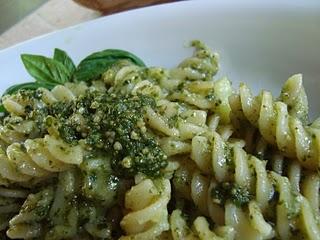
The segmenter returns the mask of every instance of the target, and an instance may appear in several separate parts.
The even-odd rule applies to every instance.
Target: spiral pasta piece
[[[311,171],[302,167],[298,160],[292,160],[288,161],[280,152],[274,149],[259,135],[256,140],[254,137],[252,141],[253,143],[250,152],[262,159],[268,159],[269,169],[278,174],[287,177],[290,183],[293,192],[300,194],[308,200],[313,212],[315,217],[319,220],[320,200],[320,179],[319,174],[315,171]]]
[[[279,194],[279,200],[276,207],[277,215],[277,231],[281,239],[291,239],[296,236],[292,233],[292,228],[294,228],[298,234],[298,239],[305,235],[309,239],[318,239],[319,235],[320,228],[318,222],[316,212],[313,212],[308,200],[300,194],[294,193],[287,178],[279,175],[271,171],[271,176],[275,182],[275,185]],[[300,219],[297,224],[297,218]]]
[[[49,211],[53,197],[53,191],[52,186],[48,188],[43,190],[35,194],[30,194],[22,206],[18,214],[11,219],[10,222],[9,228],[7,231],[7,235],[12,239],[28,239],[35,238],[41,236],[41,230],[42,226],[39,222],[45,218]]]
[[[0,140],[4,143],[0,145],[5,146],[9,144],[22,142],[29,138],[33,138],[33,136],[37,136],[37,134],[36,125],[34,121],[26,120],[20,120],[19,118],[18,123],[11,124],[7,124],[2,126],[0,126]]]
[[[76,236],[78,226],[79,216],[79,207],[75,199],[77,198],[77,194],[79,187],[79,181],[75,170],[72,170],[59,173],[59,180],[56,189],[48,215],[51,220],[50,228],[45,234],[45,239],[55,239],[72,238]]]
[[[282,88],[281,93],[278,100],[287,104],[288,112],[290,116],[295,117],[300,120],[305,124],[307,123],[308,119],[308,102],[306,94],[302,84],[302,74],[296,74],[289,78],[285,83]],[[264,156],[268,157],[270,154],[270,146],[261,135],[257,129],[251,126],[247,126],[239,137],[244,137],[246,144],[245,149],[249,152],[261,157],[264,159]],[[271,156],[274,151],[275,150],[271,150]],[[244,118],[240,113],[241,117],[239,118]],[[243,121],[240,122],[243,124]]]
[[[32,238],[43,239],[62,239],[66,237],[75,237],[77,230],[77,224],[78,218],[77,203],[72,201],[75,197],[76,185],[76,181],[74,173],[69,171],[67,171],[59,174],[59,181],[56,189],[51,186],[35,194],[30,194],[17,215],[10,220],[10,225],[6,235],[13,239],[28,239]],[[48,217],[50,217],[51,222],[47,222]]]
[[[169,201],[171,192],[171,188],[169,180],[165,179],[155,180],[145,179],[133,187],[126,193],[125,202],[125,206],[129,211],[123,218],[120,223],[122,228],[125,232],[127,236],[123,236],[119,239],[155,239],[163,232],[169,229],[167,205]],[[144,196],[143,200],[138,196]]]
[[[180,79],[193,80],[210,80],[215,75],[219,68],[218,63],[218,54],[212,53],[210,49],[199,41],[192,41],[191,46],[195,47],[195,50],[193,56],[189,58],[187,58],[182,62],[179,65],[171,74]]]
[[[209,227],[209,224],[205,218],[201,216],[197,217],[193,223],[193,227],[191,230],[188,226],[185,220],[182,216],[182,212],[179,210],[174,210],[171,215],[170,218],[171,233],[173,240],[187,239],[188,240],[205,240],[209,239],[216,240],[233,240],[235,236],[234,228],[228,226],[216,227],[213,232]]]
[[[301,107],[303,113],[299,113],[299,111],[295,110],[296,114],[291,115],[288,111],[288,106],[286,103],[274,100],[270,92],[264,91],[258,96],[254,97],[247,86],[243,84],[240,87],[239,95],[235,95],[230,98],[230,104],[235,118],[242,119],[246,119],[254,126],[258,128],[263,138],[270,144],[277,147],[282,153],[291,158],[297,158],[303,166],[310,169],[314,169],[319,166],[320,150],[319,146],[320,140],[320,133],[318,128],[311,124],[311,126],[304,125],[304,123],[298,116],[304,115],[304,107]],[[301,86],[300,90],[303,92],[301,81],[301,77],[297,76],[292,76],[285,85],[293,84]],[[299,91],[294,88],[293,87],[294,92]]]
[[[299,231],[299,237],[307,237],[314,240],[319,228],[318,224],[319,208],[319,175],[307,172],[305,180],[300,179],[301,168],[299,164],[292,164],[288,166],[288,177],[282,176],[273,171],[268,172],[266,167],[267,163],[245,152],[241,144],[224,141],[219,134],[215,133],[212,141],[200,136],[195,137],[197,142],[191,155],[195,163],[187,162],[181,165],[174,175],[174,186],[179,195],[186,199],[193,201],[202,214],[209,217],[220,226],[226,225],[234,228],[236,232],[236,239],[270,239],[278,235],[281,239],[289,239],[293,236],[291,231]],[[276,213],[272,212],[270,205],[273,201],[276,206]],[[276,229],[268,222],[274,221]],[[305,221],[302,226],[296,223]],[[275,198],[277,192],[280,199]],[[243,210],[243,206],[247,206],[247,210]],[[302,202],[306,207],[302,208]]]
[[[76,84],[72,83],[66,83],[68,84],[55,86],[51,91],[44,88],[40,88],[35,91],[22,90],[13,95],[7,95],[2,98],[3,105],[9,114],[4,120],[3,125],[0,125],[0,139],[3,143],[0,145],[4,148],[13,143],[22,143],[26,140],[41,137],[41,126],[45,120],[45,116],[40,115],[46,112],[46,106],[50,105],[57,102],[66,102],[75,100],[77,96],[84,94],[88,87],[83,83]],[[40,119],[36,119],[34,112],[38,113]]]
[[[70,101],[75,100],[76,97],[84,93],[88,87],[82,82],[77,84],[73,83],[68,83],[65,85],[59,85],[55,86],[52,90],[48,90],[44,88],[38,88],[36,92],[20,91],[15,94],[11,95],[7,95],[3,97],[2,101],[3,105],[8,112],[13,115],[18,116],[25,116],[28,112],[28,106],[35,106],[42,107],[47,104],[52,104],[58,101]]]
[[[120,69],[117,73],[115,77],[114,84],[115,91],[119,91],[121,94],[125,94],[130,93],[134,95],[147,95],[152,96],[157,99],[166,97],[166,92],[161,89],[160,83],[155,80],[152,75],[152,69],[145,70],[133,65],[130,66],[126,66]]]
[[[227,96],[223,96],[223,94],[230,94],[231,89],[229,81],[225,78],[215,82],[211,80],[218,70],[218,55],[209,49],[198,41],[193,41],[192,44],[195,48],[193,56],[184,60],[179,66],[171,71],[171,78],[176,79],[180,79],[180,83],[175,90],[172,96],[168,98],[183,100],[190,104],[206,109],[216,105],[224,104]]]
[[[88,87],[84,82],[80,82],[78,83],[67,83],[64,85],[58,85],[56,86],[50,91],[44,88],[39,88],[38,91],[40,91],[41,99],[45,104],[51,104],[55,102],[61,101],[62,102],[75,100],[76,98],[77,97],[84,94],[88,88]]]
[[[256,203],[253,201],[248,204],[249,208],[248,212],[243,211],[243,210],[234,204],[230,202],[226,202],[225,208],[226,214],[225,212],[226,225],[234,228],[236,233],[235,235],[235,239],[265,239],[272,239],[275,235],[275,234],[271,226],[264,218],[260,209]]]
[[[128,61],[120,61],[104,73],[102,77],[103,81],[107,84],[111,86],[110,90],[111,90],[118,94],[124,95],[128,94],[137,95],[148,95],[153,97],[156,99],[161,99],[165,98],[168,93],[168,90],[171,89],[179,83],[172,84],[172,81],[170,81],[168,73],[165,69],[157,67],[145,68],[140,67]]]
[[[163,137],[158,140],[164,152],[169,156],[187,154],[191,153],[191,158],[200,164],[205,161],[201,157],[207,158],[206,154],[196,152],[204,150],[206,151],[204,145],[207,145],[208,139],[213,138],[213,132],[215,131],[219,133],[224,141],[230,138],[233,132],[233,128],[230,124],[224,125],[218,125],[221,118],[216,114],[211,115],[208,117],[206,112],[202,110],[184,110],[178,111],[180,105],[176,103],[164,101],[164,110],[159,109],[157,113],[154,112],[155,116],[159,124],[155,124],[155,121],[147,121],[147,123],[150,127],[163,133],[167,132],[168,137]],[[204,164],[203,166],[199,166],[202,171],[206,172],[211,169],[211,164]],[[171,121],[172,117],[175,120],[173,125]]]
[[[287,105],[289,114],[293,117],[300,119],[304,124],[307,124],[308,120],[308,101],[303,84],[302,78],[302,74],[295,74],[288,79],[283,86],[281,90],[281,93],[279,97],[279,100]]]
[[[229,115],[231,110],[229,105],[228,98],[232,93],[231,83],[227,78],[223,78],[216,81],[209,81],[205,82],[201,81],[196,81],[184,84],[187,86],[181,90],[177,90],[168,96],[168,99],[172,101],[181,101],[198,108],[206,111],[210,110],[215,113],[219,115],[223,124],[227,124],[230,122]]]
[[[153,67],[145,69],[125,61],[121,61],[103,75],[104,82],[111,85],[111,90],[119,94],[148,95],[160,100],[160,99],[179,100],[204,110],[211,109],[215,112],[220,115],[222,122],[226,124],[230,122],[229,118],[230,108],[228,101],[228,97],[232,92],[231,83],[227,78],[223,78],[217,81],[213,81],[213,77],[218,70],[218,56],[203,44],[198,41],[193,41],[192,45],[195,49],[193,56],[180,63],[178,67],[168,71],[162,68]]]
[[[317,221],[319,221],[320,212],[320,177],[318,173],[314,171],[310,171],[305,169],[300,165],[298,161],[291,161],[288,163],[282,155],[278,154],[274,154],[271,159],[272,163],[272,168],[273,172],[283,176],[287,177],[290,183],[293,192],[300,194],[306,199],[307,199],[315,217],[317,218]]]
[[[270,148],[265,140],[259,136],[256,142],[255,150],[253,151],[256,156],[265,157],[268,159],[269,165],[268,169],[275,173],[287,178],[290,183],[290,187],[295,194],[300,194],[307,199],[312,209],[314,216],[319,220],[320,200],[320,179],[319,174],[315,171],[311,171],[306,169],[302,167],[299,161],[295,160],[287,161],[287,159],[278,151]],[[262,184],[258,184],[259,186]]]
[[[209,176],[205,176],[196,167],[189,163],[180,167],[176,172],[174,180],[174,185],[179,193],[185,198],[193,201],[202,214],[210,216],[213,221],[219,224],[224,224],[224,210],[221,206],[225,200],[223,194],[230,195],[234,203],[240,206],[247,204],[252,195],[263,212],[267,209],[269,202],[273,195],[274,191],[266,169],[266,163],[252,156],[247,155],[239,145],[235,144],[231,149],[226,149],[219,152],[212,150],[213,159],[207,154],[207,163],[211,163],[213,167],[209,168],[206,172]],[[210,178],[210,172],[215,173],[213,164],[217,166],[221,166],[225,165],[227,176],[215,174]],[[215,172],[223,172],[219,167]],[[217,138],[213,141],[223,141]],[[231,159],[226,160],[227,156]]]
[[[4,107],[10,114],[18,116],[23,116],[26,114],[25,107],[29,105],[33,105],[34,101],[31,97],[26,94],[25,95],[25,91],[19,91],[19,92],[13,95],[7,95],[3,97],[2,98],[2,103]]]
[[[97,159],[89,159],[89,166],[84,166],[81,173],[76,169],[72,169],[58,173],[58,183],[50,186],[34,194],[29,194],[22,206],[19,213],[11,218],[7,235],[13,239],[28,239],[32,238],[41,239],[63,239],[67,238],[76,239],[85,237],[97,239],[95,238],[109,239],[118,227],[122,214],[117,206],[113,207],[109,200],[108,204],[102,204],[101,196],[95,196],[96,189],[91,189],[90,195],[81,191],[87,191],[88,179],[84,176],[92,176],[96,173],[90,171],[98,171],[95,179],[99,182],[99,190],[104,196],[107,188],[111,188],[108,193],[114,195],[105,197],[113,200],[113,204],[115,204],[115,196],[118,192],[115,187],[116,181],[113,186],[106,185],[105,169],[100,170],[98,168],[92,169],[93,165],[97,164]],[[100,159],[99,163],[107,161],[106,159]],[[19,197],[22,193],[17,192],[15,194]],[[18,207],[14,213],[20,209]],[[26,193],[22,196],[26,197]]]
[[[0,187],[0,233],[5,230],[9,226],[9,222],[12,217],[18,212],[22,204],[22,202],[27,196],[28,192],[24,190],[16,188],[12,188]]]
[[[36,178],[48,176],[52,172],[60,172],[69,168],[73,165],[80,165],[83,159],[83,150],[79,145],[73,146],[66,143],[61,140],[47,134],[44,138],[30,139],[26,140],[23,144],[17,143],[11,144],[6,150],[6,152],[0,150],[0,176],[5,179],[9,180],[11,182],[25,182],[31,180],[32,178]]]
[[[201,215],[209,217],[216,223],[220,225],[224,224],[224,209],[216,202],[212,201],[211,192],[213,188],[217,185],[217,182],[212,178],[201,173],[197,168],[193,162],[189,161],[183,161],[177,171],[175,172],[173,180],[173,185],[175,189],[176,194],[184,199],[186,199],[193,202],[195,206],[199,211]]]

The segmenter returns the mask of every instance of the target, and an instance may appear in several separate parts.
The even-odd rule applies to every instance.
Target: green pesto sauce
[[[212,189],[211,194],[213,201],[219,204],[224,204],[227,200],[231,200],[236,206],[240,207],[248,204],[251,199],[251,196],[248,189],[240,186],[234,183],[224,182],[225,183],[220,183],[215,187]]]
[[[229,168],[234,168],[233,158],[234,158],[233,148],[230,145],[226,144],[224,146],[224,156],[226,160],[226,162]]]
[[[84,141],[91,152],[105,151],[112,156],[112,167],[119,173],[125,176],[132,176],[139,172],[143,173],[151,177],[155,177],[160,175],[160,170],[167,166],[167,157],[153,137],[146,130],[143,120],[143,116],[145,107],[155,108],[155,102],[153,98],[146,96],[121,96],[89,90],[74,101],[66,102],[58,102],[51,105],[35,109],[30,106],[27,118],[35,120],[43,133],[52,123],[49,116],[53,117],[57,126],[60,137],[66,142],[70,144],[78,144],[79,140]]]
[[[34,195],[30,194],[21,208],[20,213],[33,213],[34,215],[34,220],[41,220],[45,218],[49,212],[51,204],[53,200],[53,188],[49,187],[35,194]]]

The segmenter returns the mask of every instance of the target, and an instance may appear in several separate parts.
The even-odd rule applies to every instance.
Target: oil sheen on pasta
[[[319,175],[320,157],[320,121],[309,122],[307,97],[303,87],[301,74],[294,75],[285,82],[278,97],[273,97],[269,91],[263,91],[255,97],[245,83],[235,88],[228,79],[215,77],[219,68],[217,55],[201,42],[193,40],[194,53],[172,69],[139,66],[139,61],[120,60],[107,68],[89,81],[67,82],[50,90],[45,88],[25,89],[3,96],[2,103],[6,111],[1,118],[0,137],[0,239],[120,239],[124,240],[179,239],[221,240],[246,239],[250,240],[273,239],[320,239],[320,179]]]

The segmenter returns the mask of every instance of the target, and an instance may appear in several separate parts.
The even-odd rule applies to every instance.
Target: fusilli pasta
[[[320,179],[319,175],[320,137],[320,118],[309,124],[307,96],[302,84],[302,74],[296,74],[289,78],[283,86],[279,98],[273,98],[270,92],[264,91],[255,97],[244,83],[237,94],[228,78],[214,79],[219,68],[218,56],[200,41],[193,41],[194,53],[172,69],[157,67],[146,67],[141,60],[132,54],[121,50],[111,49],[91,54],[76,67],[64,51],[56,49],[53,58],[31,55],[23,55],[23,59],[31,58],[50,62],[46,65],[52,74],[46,73],[44,79],[37,75],[37,82],[11,88],[2,99],[3,108],[0,117],[0,238],[57,240],[68,239],[176,240],[180,239],[199,240],[222,240],[303,239],[318,240],[320,235]],[[32,77],[34,72],[25,64]]]
[[[63,171],[69,168],[73,165],[80,165],[83,159],[83,149],[79,146],[70,146],[61,140],[47,134],[44,138],[28,139],[23,144],[17,143],[13,143],[9,145],[5,152],[1,149],[0,156],[0,174],[2,178],[7,179],[12,182],[23,182],[31,180],[31,178],[48,176],[50,172],[58,172]]]
[[[125,206],[129,211],[120,222],[121,226],[125,231],[127,235],[120,238],[124,240],[127,239],[155,239],[163,232],[169,229],[167,205],[170,199],[171,189],[169,180],[165,179],[156,180],[144,179],[136,185],[131,188],[126,194],[125,202]],[[140,196],[144,196],[142,200]]]
[[[268,143],[277,147],[282,153],[291,158],[297,158],[304,167],[311,169],[317,168],[319,164],[319,129],[313,124],[306,126],[306,116],[305,111],[307,111],[305,96],[301,81],[301,75],[295,75],[286,82],[284,89],[291,92],[289,93],[283,91],[283,95],[296,96],[291,99],[283,97],[285,101],[278,101],[274,100],[270,92],[264,91],[259,95],[254,98],[248,87],[244,83],[240,87],[239,94],[230,97],[230,105],[235,119],[246,119],[254,126],[258,128],[262,136]],[[287,103],[296,101],[300,103],[293,108],[289,109]],[[299,106],[300,111],[294,109]]]

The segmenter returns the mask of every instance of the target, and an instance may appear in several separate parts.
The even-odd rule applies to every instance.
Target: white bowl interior
[[[292,0],[276,1],[197,0],[168,4],[131,11],[102,18],[31,40],[10,48],[0,51],[0,87],[2,91],[12,84],[29,81],[30,77],[23,68],[19,55],[25,53],[51,55],[55,47],[61,48],[67,51],[76,62],[92,52],[108,48],[116,48],[125,49],[133,52],[139,56],[149,65],[172,67],[191,54],[191,49],[186,48],[190,40],[197,39],[202,40],[219,53],[221,58],[221,67],[220,76],[227,75],[236,88],[240,82],[247,82],[256,93],[261,89],[269,89],[277,96],[283,82],[291,75],[295,73],[302,73],[311,108],[310,112],[312,117],[320,115],[318,95],[320,88],[320,5],[319,0],[299,1]]]

